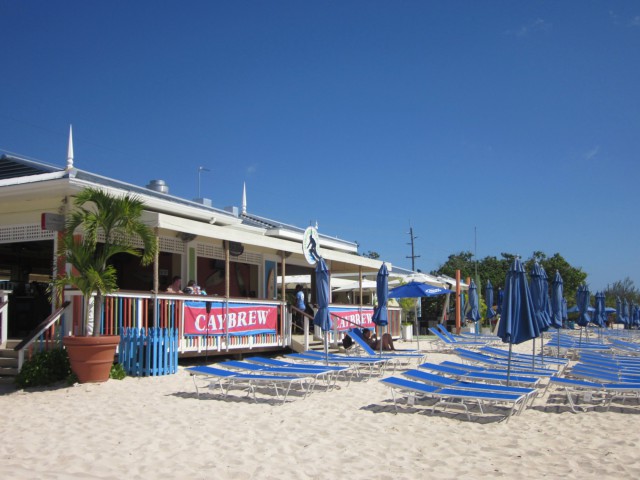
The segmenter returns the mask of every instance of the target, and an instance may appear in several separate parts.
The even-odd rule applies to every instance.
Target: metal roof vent
[[[154,191],[165,194],[169,194],[169,188],[167,184],[166,184],[164,180],[157,179],[155,180],[151,180],[147,186],[145,187],[147,188]]]

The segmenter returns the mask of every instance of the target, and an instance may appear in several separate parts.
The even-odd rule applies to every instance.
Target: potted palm
[[[81,383],[107,381],[119,339],[119,335],[102,335],[100,324],[103,308],[104,296],[117,290],[117,273],[110,261],[114,255],[124,253],[140,257],[141,264],[146,265],[154,260],[157,249],[157,242],[152,229],[140,220],[143,210],[143,202],[135,196],[127,195],[118,197],[94,188],[86,188],[74,198],[74,209],[67,218],[65,229],[61,239],[59,252],[73,268],[57,277],[53,283],[60,297],[65,287],[71,286],[81,290],[84,302],[84,314],[81,334],[67,336],[62,340],[69,354],[72,369]],[[140,239],[143,246],[142,250],[133,246],[133,239]],[[99,243],[98,238],[101,233],[104,241]]]

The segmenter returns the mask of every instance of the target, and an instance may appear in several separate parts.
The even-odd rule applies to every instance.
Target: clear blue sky
[[[416,232],[416,267],[428,272],[445,262],[449,254],[475,250],[479,258],[513,252],[527,259],[535,250],[558,254],[587,273],[592,292],[627,276],[640,288],[640,231],[637,212],[640,182],[640,2],[634,1],[221,1],[153,1],[65,2],[0,0],[0,149],[61,166],[65,165],[68,125],[73,123],[76,167],[141,185],[158,178],[168,182],[172,195],[197,198],[199,165],[211,170],[202,174],[202,194],[217,206],[240,205],[243,181],[247,183],[248,211],[303,227],[318,222],[321,233],[359,242],[362,252],[373,250],[395,265],[410,267],[409,226]]]

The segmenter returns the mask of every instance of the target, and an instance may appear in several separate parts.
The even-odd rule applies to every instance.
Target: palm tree
[[[117,272],[109,262],[115,254],[126,253],[140,257],[142,266],[150,264],[155,257],[158,246],[152,229],[140,221],[144,204],[139,198],[129,195],[118,197],[95,188],[87,188],[79,193],[74,200],[75,209],[68,217],[59,252],[76,270],[60,276],[53,283],[60,293],[64,287],[69,285],[77,287],[83,294],[85,303],[84,334],[93,331],[94,336],[101,335],[99,326],[90,324],[90,310],[92,294],[96,296],[93,308],[94,323],[101,318],[104,295],[117,291]],[[142,242],[142,251],[133,245],[134,238],[139,238]],[[98,244],[98,236],[103,233],[104,243]],[[77,230],[84,234],[81,239],[77,234]]]

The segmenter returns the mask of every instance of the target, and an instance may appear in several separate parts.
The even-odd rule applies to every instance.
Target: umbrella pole
[[[414,305],[414,326],[416,330],[417,346],[418,350],[420,350],[419,329],[417,319],[417,299]]]
[[[325,359],[325,363],[328,367],[328,334],[326,330],[324,333],[324,347]]]
[[[513,343],[509,342],[509,350],[508,359],[507,378],[507,386],[510,386],[510,374],[511,366],[512,348],[512,344]]]
[[[532,354],[532,370],[535,370],[535,338],[533,339]]]
[[[557,333],[557,337],[558,349],[557,356],[560,357],[560,333],[561,329],[559,327]]]

